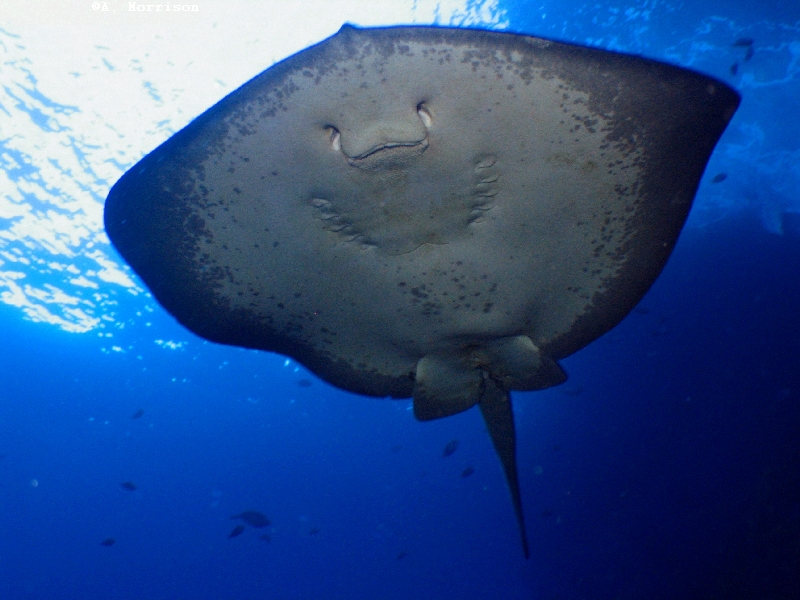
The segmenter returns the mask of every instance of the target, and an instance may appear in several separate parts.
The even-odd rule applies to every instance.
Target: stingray
[[[661,272],[684,224],[709,156],[740,102],[738,94],[722,82],[695,72],[638,57],[510,33],[433,27],[356,28],[346,25],[335,35],[272,66],[216,104],[132,167],[111,189],[105,208],[105,225],[111,241],[160,302],[181,324],[210,341],[286,354],[338,388],[375,397],[413,398],[414,415],[424,421],[450,416],[478,405],[503,466],[528,556],[516,461],[516,443],[510,391],[543,390],[567,379],[558,362],[609,331],[632,310]]]

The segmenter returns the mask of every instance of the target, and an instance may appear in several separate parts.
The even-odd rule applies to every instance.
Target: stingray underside
[[[679,235],[709,156],[738,104],[738,95],[724,84],[694,72],[641,58],[513,34],[461,29],[405,27],[360,30],[347,25],[336,35],[273,66],[218,103],[131,168],[109,192],[104,220],[112,242],[165,308],[193,332],[217,342],[278,352],[295,358],[324,379],[344,389],[373,396],[413,397],[415,414],[424,420],[451,415],[479,404],[506,472],[521,524],[510,391],[543,389],[566,380],[557,362],[613,328],[635,306],[660,273]]]

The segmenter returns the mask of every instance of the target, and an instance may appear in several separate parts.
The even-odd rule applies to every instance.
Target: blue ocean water
[[[635,53],[700,70],[726,81],[742,93],[742,104],[711,160],[687,226],[662,276],[626,321],[563,363],[570,381],[546,392],[514,394],[520,474],[532,558],[524,560],[504,476],[477,410],[427,424],[415,421],[408,401],[376,400],[338,391],[285,357],[209,344],[186,331],[142,293],[93,275],[115,267],[95,252],[108,246],[100,232],[68,259],[63,235],[19,233],[18,197],[54,232],[59,220],[49,214],[77,214],[68,204],[53,208],[48,201],[81,177],[54,157],[61,178],[45,179],[35,160],[38,133],[57,135],[77,106],[39,92],[41,63],[5,62],[3,74],[26,73],[22,85],[6,84],[0,110],[10,122],[30,121],[30,147],[0,129],[0,157],[5,177],[0,185],[0,299],[0,599],[27,599],[482,598],[525,599],[800,598],[800,165],[800,6],[790,2],[487,2],[508,30]],[[84,172],[109,164],[117,177],[151,147],[124,156],[74,131],[70,142]],[[262,511],[272,524],[229,537],[245,510]],[[25,56],[25,34],[2,28],[0,53]],[[85,190],[88,215],[115,181],[97,176]],[[735,41],[752,38],[752,58]],[[62,271],[74,274],[57,286],[52,276]],[[452,439],[459,442],[449,457],[442,453]],[[120,148],[136,142],[120,135]]]

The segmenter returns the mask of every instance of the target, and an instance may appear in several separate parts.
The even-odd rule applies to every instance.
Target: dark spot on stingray
[[[244,525],[238,525],[233,528],[228,537],[229,539],[232,538],[236,537],[240,535],[244,532],[245,528]]]
[[[129,491],[133,491],[137,490],[137,487],[133,482],[129,481],[125,481],[120,484],[122,488]]]
[[[109,537],[100,542],[100,545],[106,547],[110,547],[115,544],[116,541],[115,538]]]
[[[230,517],[232,519],[237,519],[241,520],[255,528],[262,528],[271,525],[271,520],[264,514],[258,511],[249,510]]]
[[[443,453],[443,457],[447,457],[452,455],[457,449],[459,445],[459,440],[455,439],[449,441],[444,448]]]
[[[734,47],[752,47],[754,43],[754,38],[740,38],[735,41],[732,45]]]
[[[310,535],[314,536],[319,534],[321,531],[322,530],[318,527],[312,527],[309,531],[309,535]]]
[[[312,381],[308,379],[304,378],[297,380],[297,386],[307,388],[312,386]]]
[[[142,417],[145,411],[143,410],[145,409],[138,409],[132,416],[131,418],[134,419],[138,419]]]
[[[717,174],[712,178],[711,183],[715,183],[713,184],[720,183],[727,179],[727,174],[723,172]]]
[[[461,476],[462,478],[466,478],[472,475],[475,471],[474,467],[470,466],[468,466],[462,471]]]

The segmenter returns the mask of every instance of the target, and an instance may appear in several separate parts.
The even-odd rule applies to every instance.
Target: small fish
[[[474,467],[470,466],[468,466],[461,472],[461,477],[464,478],[471,476],[475,471]]]
[[[109,547],[115,544],[115,538],[109,537],[100,542],[100,545],[105,547]]]
[[[735,62],[731,65],[730,70],[731,75],[737,75],[738,71],[738,62]]]
[[[748,47],[745,54],[744,59],[745,62],[749,61],[754,55],[754,50],[753,46],[749,46],[751,47]]]
[[[239,519],[255,528],[262,528],[271,525],[271,521],[267,516],[260,512],[250,510],[252,511],[245,511],[237,515],[230,516],[231,519]]]
[[[454,439],[447,443],[443,451],[443,457],[447,457],[453,454],[457,449],[459,444],[458,440]]]
[[[309,530],[309,535],[318,535],[321,531],[322,530],[318,527],[314,527]]]
[[[145,411],[143,410],[145,409],[138,409],[132,416],[131,418],[134,419],[138,419],[142,417]]]
[[[231,532],[228,537],[229,539],[232,538],[236,537],[240,535],[244,532],[245,528],[244,525],[236,525]]]
[[[754,39],[750,38],[739,38],[731,45],[734,47],[752,47],[754,43]]]
[[[304,378],[297,380],[297,385],[301,387],[307,388],[312,386],[312,381],[308,379]]]
[[[711,183],[719,183],[727,179],[727,174],[725,173],[719,173],[713,177],[711,181]]]
[[[266,533],[259,536],[259,539],[266,542],[271,542],[271,536],[268,534]]]
[[[137,490],[137,486],[132,482],[131,481],[127,481],[120,484],[122,488],[129,491],[133,491]]]

